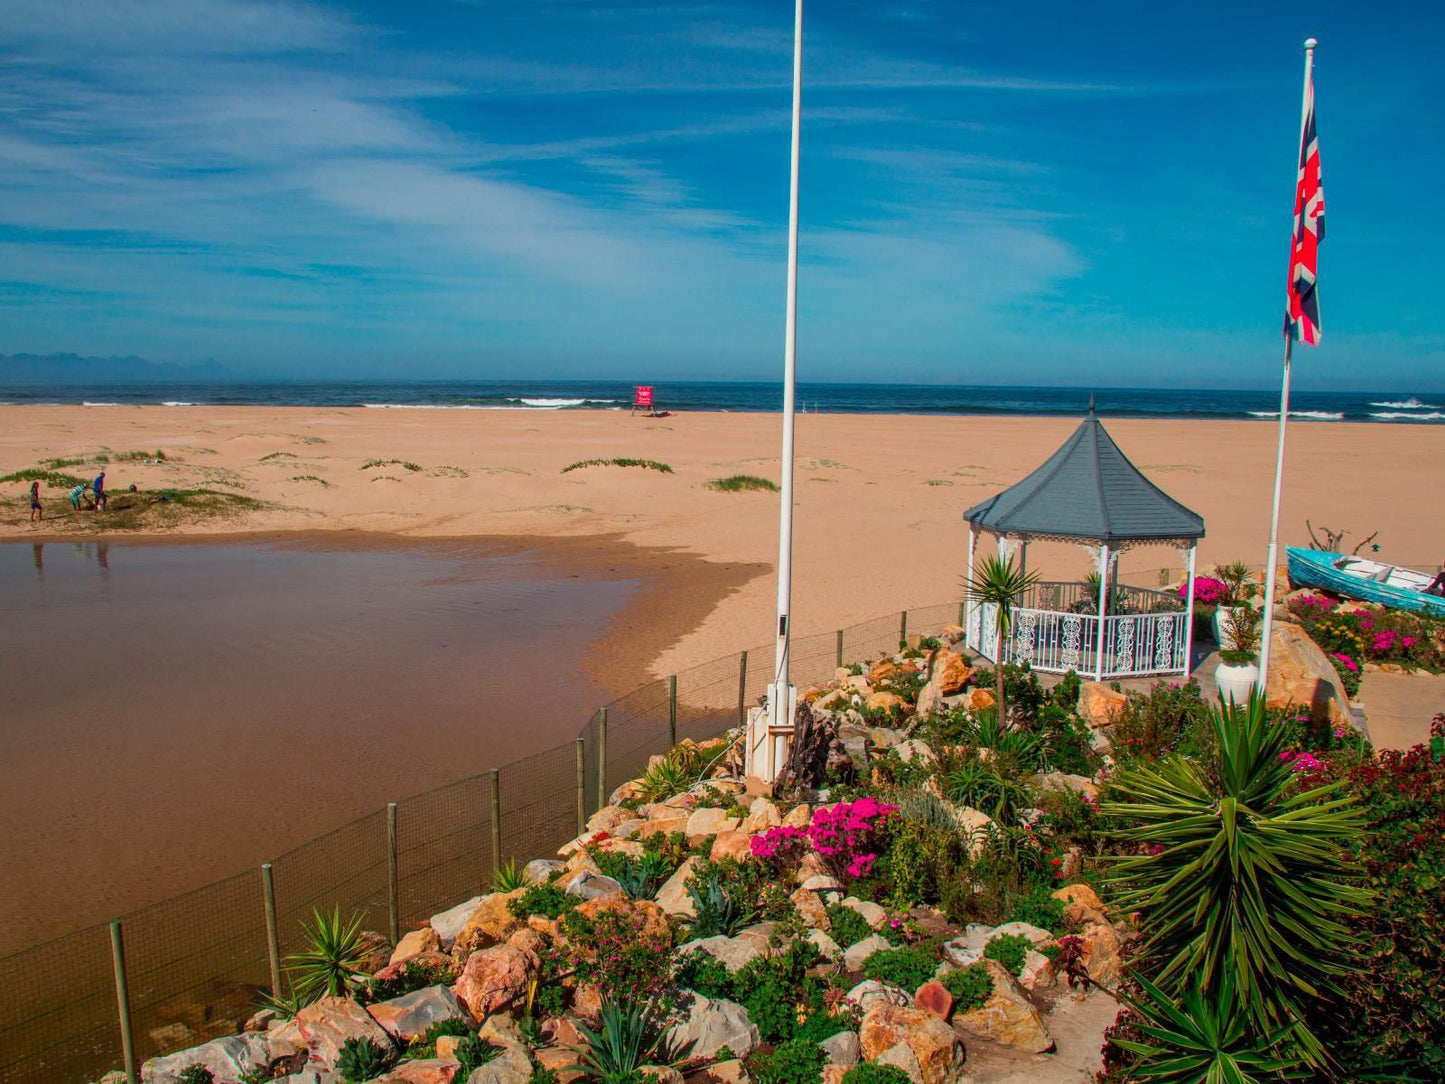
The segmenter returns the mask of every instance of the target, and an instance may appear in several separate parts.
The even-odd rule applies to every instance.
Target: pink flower
[[[1286,752],[1280,754],[1281,759],[1285,760],[1293,771],[1317,771],[1324,767],[1322,763],[1311,754],[1304,752]]]

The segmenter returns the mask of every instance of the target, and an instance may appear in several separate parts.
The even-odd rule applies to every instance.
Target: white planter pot
[[[1215,680],[1219,695],[1227,703],[1231,701],[1241,705],[1245,704],[1259,681],[1259,667],[1254,661],[1238,667],[1220,662],[1215,672]]]

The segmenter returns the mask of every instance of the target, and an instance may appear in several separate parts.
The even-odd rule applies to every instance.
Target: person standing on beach
[[[70,501],[74,509],[78,511],[80,508],[80,503],[87,487],[86,483],[82,482],[70,491]]]
[[[43,521],[43,509],[40,501],[39,490],[40,484],[38,480],[33,480],[30,489],[30,521],[35,522],[38,520]]]
[[[108,499],[104,489],[105,481],[105,473],[103,469],[93,482],[94,511],[100,511],[105,509]]]

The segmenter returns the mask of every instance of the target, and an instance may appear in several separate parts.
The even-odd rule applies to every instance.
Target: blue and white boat
[[[1445,617],[1445,597],[1425,592],[1435,579],[1433,575],[1356,556],[1296,547],[1287,547],[1289,578],[1295,586],[1314,586],[1345,597],[1379,604],[1392,608]]]

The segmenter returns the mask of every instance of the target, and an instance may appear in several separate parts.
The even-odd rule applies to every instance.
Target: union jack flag
[[[1296,194],[1284,334],[1311,346],[1319,344],[1321,329],[1316,277],[1318,247],[1325,235],[1325,206],[1321,179],[1319,147],[1315,122],[1314,91],[1311,77],[1305,88],[1305,106]]]

